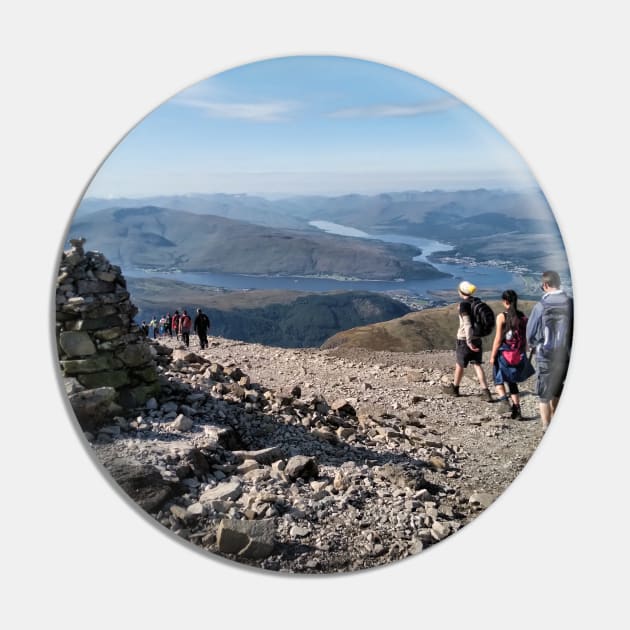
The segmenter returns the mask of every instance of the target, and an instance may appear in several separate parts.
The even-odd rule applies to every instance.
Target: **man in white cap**
[[[458,312],[459,316],[459,326],[457,334],[456,359],[453,382],[444,388],[445,393],[454,396],[460,396],[459,388],[465,369],[469,364],[473,366],[482,390],[482,396],[489,402],[494,402],[488,386],[485,374],[481,366],[482,362],[482,339],[474,334],[472,313],[473,295],[477,287],[468,281],[462,281],[458,287],[458,292],[461,299]]]

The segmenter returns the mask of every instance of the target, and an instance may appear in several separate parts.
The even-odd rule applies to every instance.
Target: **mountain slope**
[[[336,276],[374,280],[417,279],[445,276],[429,264],[411,260],[419,251],[412,246],[349,238],[320,232],[276,229],[210,215],[202,215],[148,206],[139,208],[107,209],[77,218],[71,226],[68,238],[85,237],[90,248],[102,251],[113,263],[129,268],[173,269],[253,275],[314,276]]]
[[[212,322],[211,335],[281,347],[317,347],[332,335],[347,328],[400,317],[409,312],[409,308],[398,301],[377,293],[356,291],[315,294],[287,291],[265,291],[229,292],[162,279],[148,279],[128,278],[127,283],[134,303],[139,309],[137,320],[147,320],[185,308],[191,314],[200,306],[208,314]]]
[[[437,349],[442,350],[454,348],[458,322],[458,303],[447,306],[414,312],[393,320],[354,328],[337,333],[322,344],[322,349],[345,348],[361,348],[377,351],[414,352]],[[504,311],[501,301],[487,301],[496,314]],[[527,315],[535,302],[523,301],[518,305]],[[489,349],[493,335],[484,340],[485,349]]]

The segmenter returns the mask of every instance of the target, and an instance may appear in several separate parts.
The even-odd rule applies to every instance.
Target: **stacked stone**
[[[70,240],[71,249],[63,253],[56,287],[56,334],[60,365],[71,405],[82,427],[88,431],[108,422],[124,408],[132,408],[140,405],[159,391],[158,377],[152,349],[139,327],[132,321],[138,309],[131,303],[125,280],[119,267],[110,264],[102,253],[90,251],[84,252],[83,246],[85,239]]]

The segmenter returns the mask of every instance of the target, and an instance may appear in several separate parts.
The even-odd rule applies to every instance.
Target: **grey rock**
[[[69,396],[69,400],[77,419],[84,430],[92,430],[99,426],[111,422],[115,416],[122,414],[122,408],[118,403],[118,394],[114,388],[110,387],[101,387],[93,389],[85,389]]]
[[[189,431],[193,428],[194,422],[189,418],[180,413],[176,418],[171,424],[171,428],[175,430],[184,432]]]
[[[345,415],[356,416],[356,411],[352,405],[345,399],[337,399],[329,406],[333,411],[338,414]]]
[[[64,385],[66,393],[69,396],[77,393],[81,391],[85,390],[85,387],[81,385],[77,379],[73,377],[65,377],[64,380]]]
[[[96,351],[96,347],[94,343],[87,332],[64,331],[60,333],[59,339],[59,343],[62,350],[67,356],[72,358],[76,357],[93,355]]]
[[[451,529],[449,525],[445,523],[439,521],[435,521],[431,528],[431,535],[438,541],[440,541],[447,537],[451,533]]]
[[[226,500],[236,500],[242,493],[242,485],[240,481],[230,481],[218,484],[217,486],[209,490],[207,490],[200,496],[199,501],[202,503],[208,503],[217,500],[221,501]]]
[[[313,457],[299,455],[290,458],[287,462],[284,472],[290,479],[294,480],[298,478],[302,478],[306,479],[313,478],[317,478],[318,474],[318,467],[316,459]]]
[[[291,527],[289,534],[292,538],[297,538],[307,536],[310,532],[309,528],[295,525]]]
[[[114,479],[127,494],[143,509],[149,512],[155,511],[165,502],[175,494],[176,490],[175,485],[164,480],[159,472],[155,467],[122,458],[116,458],[105,465]]]
[[[233,456],[240,461],[253,460],[258,463],[263,464],[271,464],[282,458],[283,454],[282,447],[275,446],[253,451],[233,451]]]
[[[257,559],[263,559],[273,554],[274,546],[275,525],[273,519],[266,519],[253,521],[232,519],[224,519],[220,522],[217,532],[217,544],[220,552],[230,554],[237,554],[244,558]]]

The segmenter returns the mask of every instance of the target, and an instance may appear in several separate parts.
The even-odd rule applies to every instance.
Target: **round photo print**
[[[122,502],[172,537],[211,557],[273,572],[320,574],[352,572],[397,562],[444,541],[470,523],[506,489],[523,468],[551,424],[564,385],[572,339],[573,304],[570,272],[561,234],[544,195],[522,157],[491,124],[455,96],[416,76],[375,62],[334,56],[295,56],[265,60],[230,69],[183,90],[152,111],[122,139],[96,171],[70,221],[61,247],[55,291],[57,366],[81,438]]]

